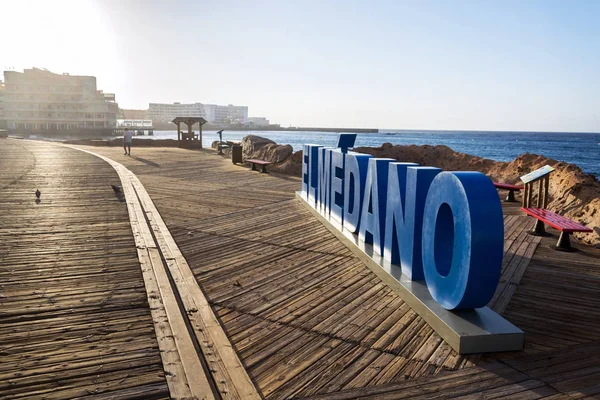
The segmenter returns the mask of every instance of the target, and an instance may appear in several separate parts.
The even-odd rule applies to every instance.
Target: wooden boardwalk
[[[114,169],[102,160],[82,152],[42,143],[5,140],[0,143],[0,373],[0,398],[73,398],[93,395],[97,398],[117,399],[134,397],[152,399],[169,397],[150,310],[147,301],[126,207],[115,195],[110,185],[120,183]],[[34,191],[41,190],[41,201],[36,205]]]
[[[210,150],[192,151],[170,148],[133,148],[134,157],[123,156],[119,148],[86,147],[128,167],[145,187],[196,280],[261,397],[270,399],[299,398],[345,399],[364,398],[382,399],[413,398],[526,398],[570,399],[600,396],[600,313],[595,307],[600,297],[600,250],[588,248],[573,254],[558,253],[547,248],[556,238],[538,238],[525,234],[533,223],[512,205],[505,206],[505,254],[501,283],[490,305],[526,332],[525,351],[504,354],[460,356],[447,346],[404,302],[347,249],[293,197],[301,182],[296,178],[253,173],[222,158]],[[152,382],[163,397],[167,387],[152,329],[148,331],[160,383]],[[116,177],[105,162],[83,153],[71,157],[100,167],[84,172]],[[152,321],[145,299],[142,276],[138,264],[136,294],[150,326]],[[13,374],[16,367],[27,372],[31,367],[18,357],[12,366],[0,370]],[[3,186],[22,181],[17,171],[0,181]],[[0,387],[0,398],[6,393],[27,397],[22,385],[11,393]],[[13,254],[0,246],[0,268],[6,268],[4,254]],[[135,392],[123,387],[123,398],[135,398]],[[136,246],[130,246],[127,253],[135,264]],[[121,213],[126,212],[124,205],[112,200]],[[22,154],[24,168],[34,165]],[[61,380],[62,371],[45,379]],[[14,327],[26,329],[18,319]],[[5,207],[16,207],[8,199]],[[215,391],[217,396],[228,397],[223,392]],[[41,148],[49,144],[35,144]]]
[[[354,398],[364,396],[363,390],[391,385],[430,384],[433,391],[456,386],[456,392],[438,393],[438,397],[449,397],[486,390],[491,398],[506,395],[522,398],[560,398],[563,393],[581,389],[582,397],[598,393],[599,365],[593,365],[597,352],[600,329],[598,311],[592,306],[600,296],[600,251],[588,248],[576,254],[557,253],[547,248],[556,238],[538,238],[525,234],[533,222],[518,211],[518,207],[507,205],[505,255],[501,283],[491,306],[526,331],[526,347],[523,352],[465,357],[456,354],[388,288],[384,285],[294,199],[294,191],[299,189],[299,179],[253,173],[218,156],[211,151],[188,151],[177,149],[136,149],[132,159],[121,155],[117,149],[94,148],[127,166],[136,174],[149,192],[261,394],[268,399],[319,396],[330,398],[334,392]],[[590,348],[590,360],[565,364],[569,373],[560,373],[547,382],[543,376],[518,367],[533,357],[545,360],[555,356],[558,364],[574,345]],[[562,274],[562,287],[572,292],[558,295],[554,291]],[[478,368],[489,370],[491,375],[477,374]],[[449,386],[431,378],[439,375]],[[551,377],[553,367],[544,372]]]

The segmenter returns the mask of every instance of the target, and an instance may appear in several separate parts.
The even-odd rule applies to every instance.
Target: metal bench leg
[[[509,189],[508,194],[505,200],[507,202],[516,202],[514,194],[514,190],[510,190]]]
[[[560,251],[568,252],[572,252],[577,251],[577,249],[570,246],[570,233],[565,232],[563,231],[560,235],[557,243],[556,246],[550,246],[554,249]]]
[[[546,231],[545,232],[545,227],[544,223],[540,220],[536,219],[535,226],[534,224],[533,230],[529,231],[530,234],[537,236],[546,236],[548,235]]]
[[[256,171],[257,169],[256,170],[256,165],[253,163],[251,163],[251,169],[252,171]]]
[[[260,172],[264,173],[267,173],[266,165],[264,163],[262,166],[262,171]]]

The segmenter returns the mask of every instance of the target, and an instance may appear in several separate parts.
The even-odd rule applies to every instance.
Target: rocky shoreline
[[[526,153],[509,162],[501,162],[457,152],[444,145],[433,146],[427,145],[419,146],[413,145],[405,146],[386,143],[379,147],[356,147],[354,151],[384,158],[392,158],[399,161],[417,163],[421,165],[434,166],[449,171],[480,171],[497,182],[518,184],[520,176],[546,165],[552,166],[556,170],[551,174],[549,191],[550,197],[549,209],[583,224],[592,229],[592,233],[575,233],[574,237],[583,243],[600,248],[600,183],[594,175],[584,173],[578,166],[548,158],[541,155]],[[272,172],[296,176],[300,176],[302,172],[302,151],[293,152],[292,146],[278,144],[268,139],[253,135],[247,135],[241,142],[243,158],[248,159],[254,158],[269,161],[273,163],[269,168]],[[176,147],[178,141],[170,139],[163,140],[141,139],[136,138],[135,146]],[[108,141],[99,140],[81,139],[65,142],[68,143],[101,146],[122,146],[122,138]],[[229,149],[224,150],[225,155],[229,157]],[[218,142],[213,142],[212,148],[216,148]]]
[[[584,173],[578,166],[545,157],[541,155],[525,153],[509,162],[501,162],[457,152],[446,146],[415,145],[405,146],[386,143],[379,147],[357,147],[354,151],[384,158],[391,158],[405,162],[413,162],[423,165],[438,167],[448,171],[480,171],[496,182],[509,183],[520,183],[519,177],[548,164],[556,169],[550,177],[550,201],[548,208],[553,211],[579,222],[591,228],[595,232],[584,234],[575,232],[574,236],[583,243],[600,247],[600,183],[594,175]],[[253,135],[248,135],[241,142],[244,159],[257,158],[275,163],[269,169],[274,172],[298,176],[302,174],[302,150],[294,153],[291,146],[278,144],[268,139]]]

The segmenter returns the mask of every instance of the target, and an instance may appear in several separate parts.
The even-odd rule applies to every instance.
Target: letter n
[[[373,244],[373,251],[379,254],[383,254],[384,237],[385,211],[386,204],[389,163],[394,162],[394,159],[373,158],[369,160],[369,165],[365,187],[363,204],[361,214],[361,220],[359,230],[359,240],[364,242]]]

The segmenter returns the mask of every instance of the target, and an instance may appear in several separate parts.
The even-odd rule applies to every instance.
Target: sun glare
[[[21,18],[7,18],[3,20],[3,37],[12,37],[16,36],[15,40],[5,41],[1,68],[20,70],[33,67],[46,68],[54,72],[68,72],[75,74],[106,76],[110,69],[110,57],[115,51],[115,43],[112,29],[99,4],[88,0],[72,1],[28,1],[10,2],[9,6],[13,15],[25,16]],[[11,60],[19,60],[19,65],[13,65]]]

